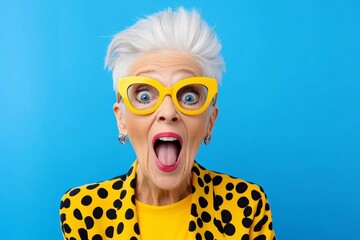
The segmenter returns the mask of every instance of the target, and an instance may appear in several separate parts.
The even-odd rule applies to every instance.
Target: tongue
[[[169,167],[175,165],[177,158],[177,148],[174,143],[170,142],[163,142],[156,147],[156,151],[155,149],[159,162],[164,166],[165,166]]]

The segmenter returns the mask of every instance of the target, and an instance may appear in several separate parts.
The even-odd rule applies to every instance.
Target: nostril
[[[161,121],[165,121],[168,119],[166,117],[162,116],[160,116],[159,119]],[[171,122],[175,122],[178,121],[178,117],[173,117],[172,119],[171,117]]]

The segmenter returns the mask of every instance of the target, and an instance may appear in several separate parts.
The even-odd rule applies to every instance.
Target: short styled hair
[[[117,91],[117,83],[119,78],[128,75],[129,69],[137,57],[152,51],[163,50],[176,50],[184,52],[194,57],[198,62],[203,72],[203,75],[214,78],[220,83],[222,74],[225,68],[223,58],[220,56],[221,44],[215,32],[202,20],[198,11],[194,10],[188,11],[181,7],[174,11],[170,8],[159,12],[140,20],[130,27],[115,35],[108,47],[105,63],[105,67],[112,71],[113,83],[114,90]]]

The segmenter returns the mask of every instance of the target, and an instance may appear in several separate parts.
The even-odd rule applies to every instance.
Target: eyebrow
[[[138,76],[142,74],[151,73],[156,71],[154,70],[146,70],[138,72],[133,76]]]
[[[189,73],[194,76],[198,76],[202,75],[198,73],[199,72],[194,71],[184,68],[177,70],[173,73],[184,72],[185,72]],[[138,75],[144,74],[156,72],[156,70],[145,70],[143,71],[138,72],[134,75],[136,76],[140,76]]]
[[[200,74],[195,71],[190,70],[185,68],[181,69],[178,70],[174,72],[176,73],[179,72],[184,71],[191,74],[195,76],[199,76],[202,74]]]

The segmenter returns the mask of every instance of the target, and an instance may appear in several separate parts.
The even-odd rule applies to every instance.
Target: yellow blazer
[[[231,239],[276,240],[272,225],[272,218],[270,208],[265,194],[260,186],[231,176],[207,170],[195,162],[192,171],[192,205],[189,214],[188,239]],[[136,213],[135,196],[135,182],[137,162],[136,160],[127,173],[121,176],[102,182],[86,185],[71,189],[62,197],[60,209],[61,228],[65,239],[79,240],[122,239],[141,240],[141,235]]]

